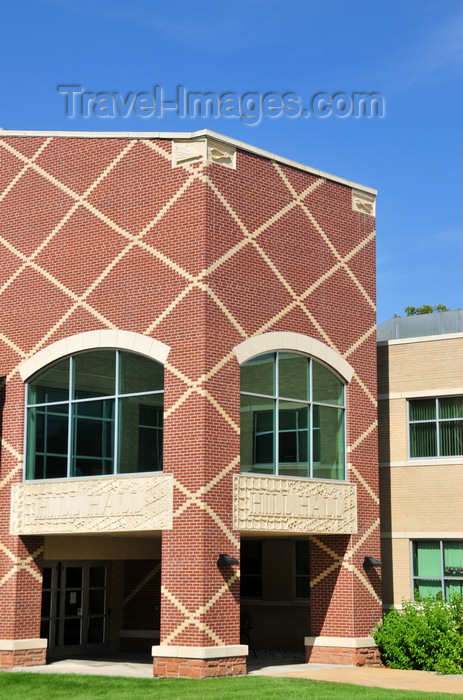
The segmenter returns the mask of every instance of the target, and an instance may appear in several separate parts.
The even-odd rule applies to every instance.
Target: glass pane
[[[93,615],[96,614],[103,614],[105,609],[105,593],[104,589],[89,590],[89,614]]]
[[[313,360],[312,363],[313,401],[319,403],[325,403],[339,405],[344,405],[344,385],[339,378],[323,365]]]
[[[457,397],[453,397],[443,398],[439,399],[439,418],[444,419],[459,418],[463,418],[463,396],[459,396]]]
[[[50,628],[50,620],[44,620],[41,622],[40,629],[40,637],[49,640]]]
[[[136,393],[163,390],[163,366],[159,363],[153,360],[134,353],[120,352],[120,360],[121,384],[120,393],[124,394],[131,393]]]
[[[50,454],[58,454],[66,456],[67,452],[68,438],[68,427],[67,404],[66,407],[66,414],[55,414],[51,409],[46,409],[45,414],[45,438],[46,452]]]
[[[305,400],[309,400],[309,362],[307,358],[301,355],[286,353],[278,353],[279,387],[279,396],[287,398],[291,398]]]
[[[41,616],[44,617],[48,617],[50,616],[51,606],[51,591],[43,591],[42,594],[42,599]]]
[[[265,464],[273,465],[273,450],[274,446],[273,441],[274,437],[272,433],[257,434],[256,432],[254,446],[254,464],[257,465],[267,465]]]
[[[104,618],[98,618],[90,618],[89,621],[87,641],[90,644],[99,644],[104,642]]]
[[[414,400],[409,402],[409,415],[411,421],[420,420],[431,420],[436,418],[436,404],[435,399],[425,399],[421,400]]]
[[[73,618],[71,619],[64,619],[64,635],[63,644],[66,646],[75,645],[79,645],[81,642],[81,618]]]
[[[437,442],[436,423],[418,423],[414,424],[410,424],[410,451],[411,457],[428,457],[437,456]]]
[[[47,403],[57,401],[66,401],[69,397],[69,357],[54,365],[29,382],[28,389],[28,402],[32,404],[39,403]]]
[[[440,580],[436,581],[422,580],[416,579],[414,582],[414,587],[415,591],[418,591],[419,595],[423,597],[430,595],[435,598],[438,597],[438,598],[442,597],[442,586]]]
[[[64,478],[67,474],[67,459],[68,427],[67,404],[61,406],[28,408],[26,479]]]
[[[241,400],[241,471],[247,472],[274,473],[274,410],[275,400],[242,395]]]
[[[287,476],[295,476],[308,477],[308,472],[309,461],[308,454],[308,408],[305,404],[301,404],[279,401],[279,474]]]
[[[240,556],[241,564],[241,595],[244,597],[260,597],[262,594],[262,545],[261,541],[253,540],[242,540]]]
[[[246,598],[260,598],[262,595],[262,577],[256,576],[241,575],[241,597]]]
[[[314,427],[313,434],[314,444],[316,440],[317,453],[314,457],[313,468],[313,474],[314,478],[332,479],[339,479],[341,480],[345,478],[345,446],[344,423],[344,410],[332,407],[320,406],[313,406],[313,417]],[[315,456],[319,458],[315,462]]]
[[[74,403],[73,410],[74,414],[73,423],[74,428],[73,441],[73,476],[87,476],[107,474],[112,472],[112,468],[114,437],[114,400]]]
[[[310,599],[310,577],[301,577],[297,576],[295,583],[295,594],[296,598],[301,599]]]
[[[119,400],[119,473],[144,472],[158,471],[162,469],[163,431],[163,394],[156,394],[124,398]]]
[[[245,363],[241,367],[241,391],[274,396],[274,379],[275,357],[273,353],[260,356]]]
[[[445,600],[449,600],[452,594],[457,594],[461,595],[463,592],[463,583],[460,581],[455,580],[455,581],[444,581],[445,596]]]
[[[80,399],[112,395],[115,393],[115,352],[106,350],[83,353],[75,356],[74,361],[74,399]]]
[[[414,576],[421,576],[438,577],[442,576],[441,565],[440,541],[424,541],[414,543]]]
[[[106,568],[103,566],[91,566],[90,569],[89,579],[89,583],[90,587],[105,587],[105,576]]]
[[[79,590],[67,590],[65,594],[65,615],[70,616],[77,615],[81,615],[82,599],[82,590],[78,589]]]
[[[82,567],[78,566],[74,567],[66,567],[66,588],[78,588],[82,587]]]
[[[448,456],[463,455],[463,420],[458,420],[456,421],[451,421],[439,422],[440,456]]]
[[[295,571],[296,575],[310,575],[310,566],[309,561],[310,543],[304,540],[295,541]]]
[[[43,570],[43,575],[42,586],[44,589],[51,588],[52,580],[52,568],[50,567],[44,567]]]
[[[446,541],[444,544],[444,576],[463,576],[463,541]]]
[[[241,570],[248,574],[259,575],[262,573],[262,545],[261,541],[255,540],[241,540],[241,547],[240,557],[241,561]]]

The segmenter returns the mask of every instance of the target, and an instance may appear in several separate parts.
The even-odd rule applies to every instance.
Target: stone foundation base
[[[248,651],[247,645],[208,647],[180,647],[159,645],[152,647],[153,663],[153,676],[158,677],[187,678],[200,678],[242,675],[246,675],[246,659]]]
[[[35,639],[31,640],[0,640],[0,669],[9,669],[15,666],[34,666],[46,664],[46,652],[47,640],[43,639]]]
[[[186,678],[202,678],[224,676],[246,675],[246,657],[232,657],[212,659],[194,659],[171,657],[159,657],[153,659],[153,674],[155,677]]]
[[[306,661],[311,663],[348,665],[357,666],[378,666],[382,665],[379,651],[372,639],[366,638],[360,639],[312,637],[306,639]]]

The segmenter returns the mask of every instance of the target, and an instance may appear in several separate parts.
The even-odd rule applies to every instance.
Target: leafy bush
[[[461,594],[453,594],[448,602],[430,597],[426,597],[413,601],[403,601],[402,611],[393,608],[377,626],[373,632],[373,637],[381,653],[384,663],[391,668],[414,670],[435,671],[442,674],[460,674],[463,669],[463,602]]]

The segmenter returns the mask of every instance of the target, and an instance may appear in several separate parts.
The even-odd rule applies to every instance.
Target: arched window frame
[[[29,385],[45,371],[64,360],[69,360],[70,370],[72,370],[73,359],[86,353],[101,350],[108,350],[115,353],[116,366],[114,379],[116,383],[114,393],[94,399],[97,400],[113,400],[115,404],[115,415],[113,419],[113,428],[114,452],[112,456],[112,469],[109,475],[117,475],[119,469],[117,447],[122,430],[118,421],[117,408],[120,399],[158,395],[163,394],[165,389],[129,392],[120,391],[119,383],[120,379],[119,362],[122,351],[151,360],[163,366],[166,361],[170,350],[169,346],[140,334],[124,331],[103,330],[83,333],[60,340],[43,349],[27,360],[20,369],[20,375],[26,383],[26,421],[31,408],[37,407],[38,403],[28,404]],[[56,402],[43,402],[42,405],[67,405],[69,420],[68,443],[66,451],[67,466],[65,475],[56,478],[73,478],[70,471],[72,434],[73,429],[72,416],[72,404],[77,402],[70,391],[67,399]],[[28,453],[28,429],[25,433],[25,450],[24,479],[28,477],[27,471]],[[122,472],[133,475],[144,472],[137,470],[125,470]],[[71,390],[72,371],[70,371],[69,388]],[[75,475],[77,479],[83,476]],[[37,480],[43,481],[43,476]],[[138,429],[144,427],[139,424]]]
[[[298,333],[288,332],[271,332],[248,339],[235,348],[235,353],[241,366],[250,360],[265,355],[274,355],[276,368],[278,359],[278,353],[287,353],[304,356],[309,360],[311,377],[313,361],[323,366],[343,383],[343,404],[336,407],[342,410],[343,417],[342,426],[343,431],[342,474],[333,468],[332,472],[335,476],[324,477],[314,473],[313,446],[313,422],[308,423],[306,430],[310,439],[307,474],[300,475],[304,478],[310,478],[336,480],[346,480],[347,468],[346,384],[353,378],[354,370],[348,362],[336,352],[321,342]],[[244,473],[259,474],[267,476],[289,476],[296,477],[300,474],[280,474],[279,444],[280,436],[277,416],[272,429],[274,434],[273,463],[271,472],[254,464],[251,470],[242,465]],[[275,412],[281,400],[285,401],[286,397],[279,395],[279,387],[276,381],[274,395],[257,394],[247,391],[242,387],[241,395],[258,396],[265,400],[275,402]],[[311,417],[313,414],[313,407],[322,404],[313,401],[311,392],[304,403],[309,409]],[[312,383],[310,379],[310,393]],[[251,449],[255,450],[254,443]],[[249,453],[249,444],[247,448]]]

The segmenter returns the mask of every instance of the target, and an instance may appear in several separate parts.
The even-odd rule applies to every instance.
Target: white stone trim
[[[442,467],[463,464],[463,456],[454,456],[456,457],[421,458],[415,458],[403,461],[391,462],[382,462],[378,465],[382,468],[419,467],[427,466],[425,467]]]
[[[378,395],[378,400],[394,400],[399,399],[422,398],[438,398],[448,396],[457,396],[463,394],[463,386],[461,387],[452,387],[427,389],[407,391],[386,393]]]
[[[5,640],[0,640],[0,651],[16,651],[38,649],[47,649],[48,639],[34,638],[33,639]]]
[[[232,169],[236,169],[236,148],[232,148],[225,145],[221,142],[211,140],[207,136],[201,139],[191,140],[174,140],[172,147],[172,167],[175,168],[189,163],[200,162],[206,163],[209,165],[215,163]]]
[[[377,346],[396,345],[407,344],[423,342],[447,340],[459,338],[463,338],[463,332],[455,332],[457,333],[439,334],[432,335],[426,336],[416,336],[404,338],[377,341]]]
[[[28,481],[12,484],[10,515],[10,534],[22,535],[93,534],[168,530],[172,528],[173,510],[173,474],[151,473],[132,473],[122,478],[118,475]]]
[[[438,531],[432,532],[381,532],[381,538],[386,539],[410,539],[414,540],[427,539],[463,539],[463,531],[452,531],[448,532]]]
[[[349,648],[375,647],[377,646],[373,638],[369,637],[361,638],[326,637],[319,636],[311,636],[309,637],[305,637],[304,642],[305,646],[314,647],[326,647]]]
[[[159,657],[183,658],[198,659],[207,659],[248,656],[248,645],[223,646],[205,647],[200,647],[166,646],[160,645],[152,647],[152,657]]]
[[[234,351],[240,365],[252,358],[265,353],[280,351],[295,351],[309,355],[324,362],[332,368],[347,382],[351,381],[354,374],[354,368],[340,355],[328,346],[314,338],[298,333],[285,331],[264,333],[247,339],[235,347]]]
[[[361,213],[374,217],[376,214],[376,200],[374,195],[367,194],[364,192],[353,189],[352,192],[352,210]]]
[[[34,374],[52,362],[74,353],[100,348],[110,348],[131,351],[148,357],[165,365],[171,347],[155,339],[131,331],[103,329],[102,330],[83,332],[55,342],[44,348],[28,359],[22,364],[19,370],[21,378],[26,381]]]
[[[189,139],[193,140],[203,137],[208,137],[227,145],[249,152],[253,154],[326,179],[351,187],[368,194],[377,196],[377,190],[325,172],[273,153],[208,129],[191,132],[101,132],[57,131],[36,131],[0,130],[0,138],[13,137],[42,137],[65,138],[103,138],[140,139]]]

